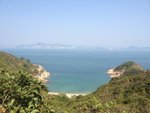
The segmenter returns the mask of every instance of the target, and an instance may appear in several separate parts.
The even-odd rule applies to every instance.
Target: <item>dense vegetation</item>
[[[1,68],[5,67],[7,70],[15,72],[17,70],[23,70],[31,74],[35,75],[37,72],[37,67],[31,63],[29,59],[26,59],[22,57],[18,58],[10,54],[6,53],[2,51],[0,51],[0,68]]]
[[[3,110],[8,112],[15,113],[37,113],[45,111],[43,110],[49,111],[48,107],[45,106],[44,99],[44,94],[47,93],[47,89],[45,85],[44,85],[38,80],[34,77],[30,75],[25,72],[20,71],[15,73],[8,72],[7,70],[1,69],[0,70],[0,85],[1,83],[0,90],[0,104],[1,108],[0,109],[0,113],[2,112],[1,110],[3,107]]]
[[[144,70],[141,66],[132,61],[127,61],[129,62],[126,62],[118,66],[113,70],[116,71],[121,71],[119,72],[124,71],[123,75],[136,75],[142,73]]]
[[[46,87],[43,83],[35,78],[30,70],[30,65],[32,70],[32,64],[28,61],[29,66],[28,69],[22,65],[19,67],[18,63],[23,64],[27,62],[26,60],[22,59],[18,60],[15,56],[16,59],[10,55],[5,53],[1,53],[0,62],[0,113],[57,113],[149,113],[150,109],[150,71],[144,71],[140,69],[138,73],[135,73],[139,70],[137,68],[132,62],[125,63],[124,65],[118,66],[118,70],[124,67],[124,66],[129,67],[135,67],[129,69],[124,75],[117,78],[112,78],[109,83],[100,87],[94,92],[85,96],[81,96],[70,98],[63,94],[57,96],[53,95],[49,95]],[[9,59],[8,59],[6,55],[9,55]],[[134,69],[136,68],[136,72]]]

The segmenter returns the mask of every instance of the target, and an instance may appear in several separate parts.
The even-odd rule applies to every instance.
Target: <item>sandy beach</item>
[[[73,96],[77,96],[81,95],[84,96],[88,94],[89,93],[65,93],[53,92],[49,92],[48,94],[52,95],[56,95],[65,94],[68,98],[72,98]]]

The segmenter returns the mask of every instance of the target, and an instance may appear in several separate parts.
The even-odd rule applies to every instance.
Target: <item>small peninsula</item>
[[[136,62],[131,61],[127,61],[129,62],[126,62],[120,65],[113,69],[109,69],[107,72],[107,73],[111,78],[123,76],[121,75],[127,75],[131,74],[134,75],[139,73],[145,70],[140,66],[141,65],[134,63]]]

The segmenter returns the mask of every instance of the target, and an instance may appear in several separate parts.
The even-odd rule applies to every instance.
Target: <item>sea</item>
[[[111,78],[106,73],[108,69],[113,68],[127,61],[133,61],[139,64],[145,69],[150,69],[150,51],[139,51],[117,50],[59,50],[37,49],[7,49],[3,51],[5,51],[14,55],[18,57],[23,57],[30,60],[32,63],[42,65],[47,71],[51,73],[51,75],[48,79],[48,81],[46,84],[50,92],[71,93],[89,93],[94,91],[99,87],[109,82]]]

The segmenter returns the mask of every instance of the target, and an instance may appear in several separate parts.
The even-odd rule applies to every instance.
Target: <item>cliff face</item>
[[[47,80],[50,75],[50,73],[45,70],[43,66],[35,64],[33,65],[37,67],[36,71],[37,69],[37,74],[35,75],[39,80],[43,82],[47,82]]]
[[[116,71],[113,69],[109,69],[107,72],[108,75],[112,78],[121,76],[124,72],[126,70]]]
[[[109,69],[107,72],[107,73],[111,78],[118,77],[122,75],[132,75],[130,74],[134,75],[139,73],[145,70],[139,65],[131,61],[127,61],[129,62],[126,62],[113,69]]]

